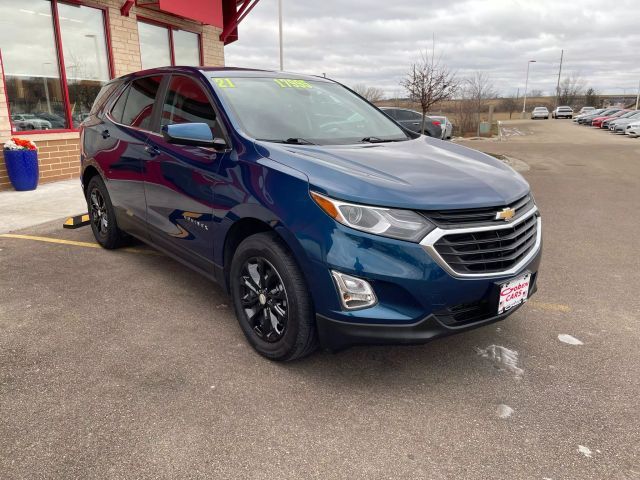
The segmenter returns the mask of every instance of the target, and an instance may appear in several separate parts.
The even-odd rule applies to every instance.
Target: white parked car
[[[579,112],[579,115],[590,113],[595,113],[595,107],[587,106],[583,107],[582,107]]]
[[[632,138],[636,138],[640,136],[640,121],[637,121],[632,123],[628,125],[627,126],[624,133]]]
[[[452,134],[453,126],[446,116],[434,116],[429,114],[428,116],[433,120],[440,122],[440,126],[442,130],[442,135],[441,140],[447,140],[452,138]]]
[[[549,112],[547,108],[545,107],[535,107],[532,112],[531,115],[531,119],[536,119],[541,118],[548,119],[549,117]]]
[[[567,118],[571,119],[573,116],[573,111],[571,107],[569,106],[559,106],[553,110],[552,113],[552,117],[556,119],[561,118]]]

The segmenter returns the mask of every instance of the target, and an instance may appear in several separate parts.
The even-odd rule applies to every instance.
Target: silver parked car
[[[552,112],[552,116],[554,119],[563,118],[567,118],[571,119],[573,116],[573,109],[569,106],[557,106]]]
[[[39,130],[47,130],[52,128],[51,123],[47,120],[37,117],[33,114],[24,113],[24,114],[11,114],[11,120],[13,124],[16,131]]]
[[[584,106],[586,107],[582,107],[578,113],[580,115],[590,113],[595,113],[595,107],[589,106]]]
[[[608,124],[608,128],[611,133],[620,134],[624,134],[627,126],[632,123],[638,122],[640,119],[640,110],[635,110],[615,119],[613,119],[607,122],[603,122],[603,124]]]
[[[631,123],[627,126],[625,130],[625,134],[632,138],[637,138],[640,134],[640,121],[636,121],[636,122]]]
[[[549,117],[549,112],[547,108],[545,107],[535,107],[532,112],[531,115],[531,119],[536,119],[541,118],[548,119]]]

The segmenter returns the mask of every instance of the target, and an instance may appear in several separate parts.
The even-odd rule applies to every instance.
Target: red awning
[[[222,8],[222,0],[159,0],[158,5],[159,10],[185,18],[198,21],[204,24],[215,26],[222,29],[224,26]]]

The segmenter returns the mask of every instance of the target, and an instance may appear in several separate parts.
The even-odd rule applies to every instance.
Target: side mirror
[[[189,145],[194,146],[209,147],[217,149],[221,149],[226,148],[226,143],[223,139],[214,137],[209,126],[204,123],[184,123],[167,125],[162,127],[162,134],[165,140],[169,143],[181,145]]]

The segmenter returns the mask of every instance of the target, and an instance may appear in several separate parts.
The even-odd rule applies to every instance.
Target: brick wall
[[[137,24],[137,15],[201,34],[204,64],[210,66],[224,66],[223,44],[219,40],[221,29],[151,10],[135,6],[131,9],[129,17],[121,17],[120,10],[124,0],[94,0],[93,3],[108,7],[109,17],[109,30],[111,38],[112,52],[116,76],[124,75],[141,69],[140,51]],[[39,147],[40,183],[71,178],[79,176],[79,136],[76,132],[28,135],[23,136],[35,141]],[[0,144],[11,136],[8,110],[3,82],[0,81]],[[0,190],[11,189],[2,153],[0,148]],[[0,77],[2,74],[2,68],[0,64]]]

